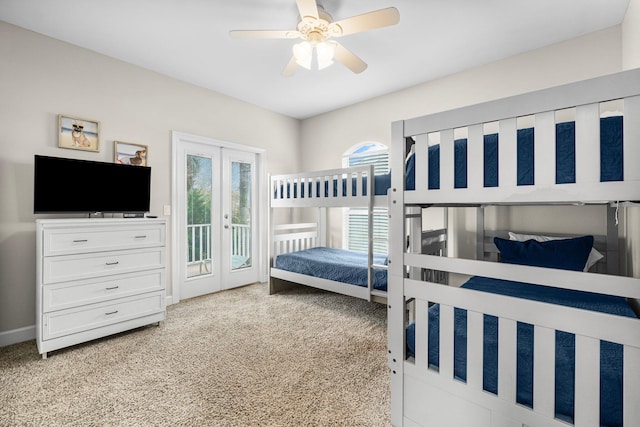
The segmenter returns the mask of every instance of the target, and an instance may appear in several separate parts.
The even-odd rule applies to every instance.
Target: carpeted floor
[[[161,326],[151,326],[50,353],[49,358],[42,361],[33,341],[0,348],[0,426],[375,426],[389,426],[389,374],[386,364],[386,310],[384,305],[302,287],[270,296],[264,283],[179,302],[168,308],[167,319]]]

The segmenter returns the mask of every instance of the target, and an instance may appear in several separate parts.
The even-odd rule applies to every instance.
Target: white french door
[[[241,146],[183,134],[174,134],[174,177],[173,200],[175,216],[174,246],[177,250],[173,257],[174,279],[173,294],[174,302],[185,299],[259,281],[261,265],[259,189],[259,155],[255,152],[243,150]]]

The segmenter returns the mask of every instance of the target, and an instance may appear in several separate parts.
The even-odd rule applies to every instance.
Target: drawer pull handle
[[[136,238],[134,239],[143,239],[148,237],[145,235],[139,235],[134,237]]]
[[[77,239],[72,241],[74,242],[72,243],[84,243],[88,241],[88,239]]]
[[[112,265],[116,265],[120,263],[117,261],[114,262],[106,262],[106,265],[110,266]]]
[[[118,286],[113,286],[111,287],[107,287],[106,290],[112,290],[117,289],[120,287]]]
[[[104,314],[106,315],[110,315],[117,314],[118,312],[118,310],[114,310],[116,311],[109,312]]]

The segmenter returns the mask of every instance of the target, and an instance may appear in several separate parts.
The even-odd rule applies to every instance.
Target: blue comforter
[[[629,317],[636,317],[624,298],[493,279],[475,276],[462,286],[465,288],[477,290],[617,315]],[[609,342],[601,341],[601,426],[622,426],[622,389],[623,375],[622,364],[623,350],[621,345]],[[575,374],[575,335],[556,330],[556,363],[555,372],[556,378],[555,393],[557,418],[572,422],[574,410]],[[530,407],[533,403],[533,325],[517,322],[517,402]],[[498,371],[498,320],[496,316],[484,315],[483,378],[483,389],[497,395]],[[467,311],[456,308],[454,314],[454,376],[461,380],[466,381],[467,327]],[[434,304],[429,310],[428,342],[429,348],[428,361],[430,365],[439,366],[439,304]],[[407,328],[407,349],[410,356],[415,355],[415,326],[412,322]]]
[[[346,250],[324,247],[317,247],[310,249],[278,255],[275,261],[275,267],[279,269],[354,285],[364,287],[368,287],[368,260],[367,253],[363,252]],[[387,270],[374,269],[374,289],[387,291]],[[374,264],[387,265],[387,255],[374,254]]]

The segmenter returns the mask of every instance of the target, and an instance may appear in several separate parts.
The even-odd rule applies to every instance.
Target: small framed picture
[[[148,147],[144,145],[126,142],[114,141],[114,161],[117,163],[138,166],[148,166],[147,160],[148,156]]]
[[[99,131],[100,123],[97,121],[72,117],[60,114],[58,117],[59,139],[59,147],[73,149],[97,152],[99,151]]]

